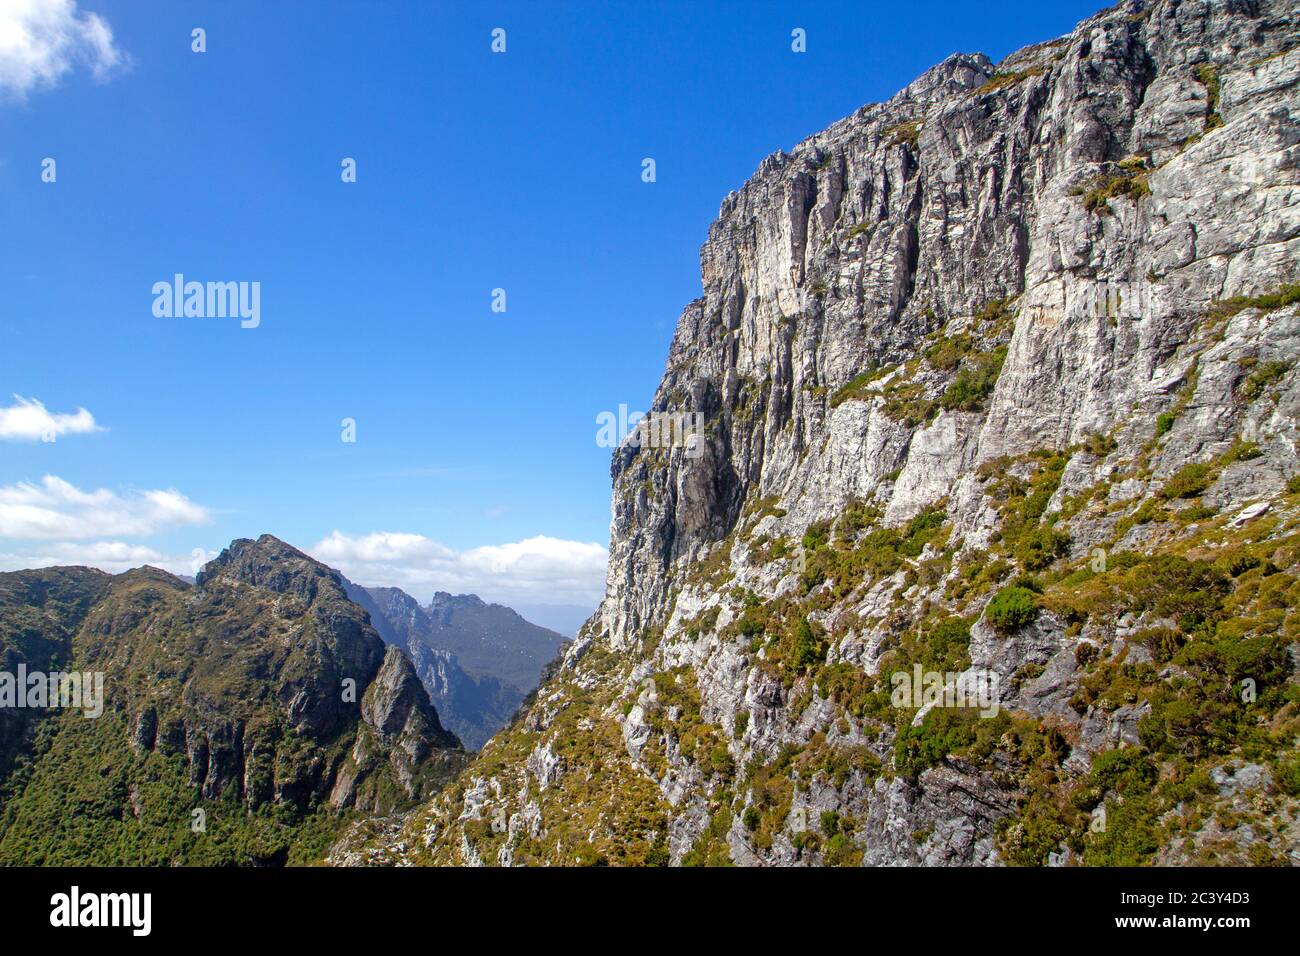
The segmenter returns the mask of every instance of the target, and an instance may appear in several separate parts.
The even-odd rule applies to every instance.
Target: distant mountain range
[[[428,606],[421,606],[416,599],[398,588],[366,588],[343,579],[349,597],[368,612],[372,623],[384,641],[403,650],[409,656],[443,722],[470,748],[476,750],[506,724],[530,691],[539,683],[544,666],[556,657],[567,639],[560,633],[532,624],[507,606],[486,603],[476,596],[437,592]]]

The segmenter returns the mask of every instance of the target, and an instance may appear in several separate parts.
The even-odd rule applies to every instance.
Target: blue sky
[[[208,556],[235,538],[270,532],[335,564],[365,584],[400,584],[425,601],[435,587],[523,603],[588,603],[598,600],[609,520],[609,449],[596,445],[597,413],[649,404],[681,306],[699,294],[698,251],[721,201],[770,154],[895,91],[950,53],[982,51],[997,59],[1023,45],[1061,35],[1098,8],[1083,2],[926,3],[516,3],[5,0],[0,6],[0,353],[0,568],[83,562],[113,570],[148,562],[187,572],[196,548]],[[260,282],[260,326],[244,330],[236,319],[154,317],[152,286],[179,272],[191,280]],[[807,30],[807,53],[791,52],[790,31]],[[356,159],[357,182],[340,182],[343,158]],[[490,52],[493,28],[506,29],[506,53]],[[657,182],[641,182],[642,158],[655,158]],[[192,52],[193,28],[206,30],[206,53]],[[342,419],[356,420],[356,442],[342,442]],[[506,312],[490,310],[494,288],[506,290]],[[56,160],[56,182],[41,181],[44,158]],[[39,423],[57,430],[53,443],[33,437]]]

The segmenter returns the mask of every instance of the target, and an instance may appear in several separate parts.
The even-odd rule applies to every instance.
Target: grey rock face
[[[1021,50],[996,66],[982,55],[953,55],[885,103],[872,104],[761,164],[752,179],[725,198],[701,252],[703,294],[682,311],[651,411],[702,411],[708,423],[702,455],[624,444],[612,458],[613,510],[606,600],[567,654],[562,668],[583,692],[617,682],[620,760],[656,784],[667,806],[670,862],[681,862],[709,824],[718,786],[665,742],[667,768],[647,765],[644,752],[657,739],[642,678],[678,667],[695,674],[702,720],[737,735],[724,748],[737,767],[758,766],[817,739],[892,759],[893,734],[869,731],[805,681],[790,689],[771,678],[747,636],[728,631],[747,605],[786,598],[799,586],[798,543],[811,527],[865,502],[895,529],[928,508],[943,508],[953,565],[990,547],[1000,522],[987,477],[1017,476],[1031,452],[1072,451],[1048,509],[1060,511],[1067,496],[1108,483],[1121,464],[1146,463],[1058,522],[1075,560],[1118,535],[1117,524],[1188,464],[1208,462],[1243,441],[1253,453],[1222,466],[1202,501],[1212,512],[1265,511],[1297,472],[1300,307],[1244,308],[1212,320],[1216,300],[1269,293],[1300,280],[1300,16],[1286,0],[1129,2],[1085,20],[1068,36]],[[868,865],[1001,864],[993,831],[1015,808],[1015,777],[948,760],[910,779],[846,772],[836,784],[794,776],[788,822],[761,841],[737,812],[724,836],[732,861],[756,865],[823,860],[799,850],[799,833],[826,813],[860,821],[851,838]],[[981,618],[972,631],[971,663],[1000,677],[1001,705],[1062,727],[1072,749],[1064,770],[1083,775],[1096,752],[1134,741],[1147,704],[1075,710],[1081,656],[1143,652],[1126,637],[1152,621],[1090,623],[1081,633],[1050,612],[1008,639]],[[905,570],[824,602],[808,619],[832,635],[825,659],[876,674],[882,654],[899,643],[898,611],[945,604],[952,569],[929,581],[920,572],[929,550]],[[1002,357],[986,393],[963,401],[958,367],[921,359],[933,344],[964,335],[978,353]],[[435,814],[423,838],[438,858],[470,859],[474,841]],[[522,726],[543,733],[572,700],[544,685]],[[493,769],[492,785],[529,797],[528,772],[544,777],[536,752],[525,767]],[[1134,522],[1115,546],[1139,551],[1174,533],[1163,524]],[[1243,388],[1244,370],[1265,362],[1279,371],[1264,395]],[[785,558],[759,560],[759,540],[795,542]],[[735,799],[751,807],[757,797],[739,785]],[[1245,788],[1267,786],[1261,777],[1239,776]],[[543,806],[541,833],[555,825]],[[1162,412],[1173,425],[1156,434]]]
[[[397,648],[390,646],[386,649],[382,664],[362,701],[362,719],[386,741],[397,737],[414,722],[437,726],[437,717],[430,705],[410,662]]]
[[[408,799],[415,799],[426,793],[420,777],[430,774],[428,764],[443,765],[435,768],[435,775],[445,776],[447,767],[458,764],[460,754],[445,751],[459,751],[459,740],[442,727],[437,714],[411,663],[399,648],[390,645],[386,650],[381,667],[361,700],[361,714],[365,729],[358,733],[355,744],[331,794],[331,802],[339,806],[357,805],[359,809],[386,810],[384,806],[371,806],[356,790],[357,783],[384,760]]]
[[[1083,22],[1070,36],[1018,52],[996,67],[983,56],[952,56],[886,103],[873,105],[763,162],[750,182],[726,198],[701,254],[704,294],[682,313],[653,410],[703,409],[712,424],[706,455],[657,459],[629,445],[615,454],[611,562],[594,638],[634,653],[648,627],[666,627],[652,670],[686,659],[700,675],[702,696],[724,727],[737,711],[736,691],[757,677],[721,666],[731,652],[712,639],[685,636],[683,624],[711,599],[685,583],[690,568],[741,526],[745,505],[771,498],[785,513],[755,530],[797,541],[812,522],[837,516],[852,500],[872,500],[895,526],[943,498],[959,549],[987,546],[991,515],[972,475],[983,463],[1112,434],[1118,446],[1109,461],[1136,454],[1188,380],[1195,386],[1168,439],[1152,457],[1152,480],[1130,492],[1139,499],[1184,465],[1221,454],[1238,438],[1260,441],[1261,456],[1227,469],[1206,499],[1228,510],[1276,493],[1297,467],[1295,371],[1285,374],[1274,402],[1241,401],[1242,360],[1294,363],[1300,353],[1296,309],[1241,311],[1203,342],[1206,310],[1216,299],[1263,294],[1300,278],[1300,129],[1294,113],[1300,91],[1296,11],[1286,2],[1127,4]],[[898,780],[838,805],[874,822],[861,838],[867,863],[993,863],[992,822],[1010,810],[1005,789],[946,768],[931,770],[914,786]],[[880,395],[831,401],[856,375],[912,361],[930,335],[969,328],[981,306],[1007,298],[1015,320],[997,384],[981,411],[942,410],[928,422],[898,421]],[[1075,640],[1049,617],[1008,644],[977,626],[972,665],[995,669],[1005,689],[1027,663],[1044,669],[1003,704],[1080,724],[1084,753],[1135,741],[1141,712],[1078,715],[1067,705],[1076,683]],[[791,723],[783,699],[766,706],[752,690],[742,758],[769,755],[823,727]],[[1140,157],[1150,195],[1112,197],[1090,212],[1082,195]],[[1077,454],[1061,493],[1093,484],[1108,475],[1107,458]],[[757,575],[733,556],[735,580],[764,598],[786,591],[788,578]],[[750,862],[789,862],[778,849],[755,851],[742,827],[731,838],[734,857]],[[1113,529],[1083,515],[1069,528],[1076,554]],[[1219,75],[1218,126],[1206,123],[1210,107],[1195,68],[1207,63]],[[867,629],[830,650],[832,660],[889,640]],[[951,380],[921,370],[922,392],[935,399]],[[990,89],[990,79],[1023,73],[1021,80]],[[644,735],[626,731],[632,757]],[[941,592],[908,594],[914,605]]]
[[[880,500],[895,523],[951,491],[960,494],[959,477],[997,456],[1067,446],[1092,434],[1143,424],[1172,403],[1170,376],[1190,363],[1184,350],[1213,299],[1267,292],[1295,279],[1300,242],[1295,104],[1300,53],[1292,48],[1296,16],[1286,3],[1243,5],[1201,2],[1126,6],[1085,21],[1069,38],[1020,51],[996,68],[982,56],[953,56],[895,95],[764,161],[753,179],[726,199],[701,254],[704,294],[681,317],[652,410],[701,409],[718,420],[708,454],[692,461],[677,452],[660,468],[630,445],[615,455],[611,563],[600,625],[616,643],[658,621],[670,601],[669,575],[733,529],[745,501],[776,494],[789,512],[778,530],[796,530],[862,496]],[[886,416],[879,400],[832,405],[827,399],[862,371],[908,361],[928,334],[1009,295],[1017,297],[1015,330],[987,412],[945,412],[926,425],[909,427]],[[1176,438],[1161,457],[1158,475],[1225,446],[1243,421],[1229,386],[1204,372]],[[1222,368],[1255,350],[1295,358],[1295,316],[1290,312],[1240,315],[1204,364]],[[1107,214],[1088,213],[1076,191],[1134,155],[1150,156],[1149,197],[1110,199]],[[1268,488],[1294,469],[1292,388],[1285,388]],[[1220,70],[1222,126],[1203,133],[1206,104],[1192,66],[1203,62]],[[1019,83],[980,92],[996,71],[1030,73]],[[1188,112],[1188,123],[1171,128],[1169,111]],[[915,143],[899,138],[901,124],[915,124]],[[1132,446],[1150,436],[1124,436]]]

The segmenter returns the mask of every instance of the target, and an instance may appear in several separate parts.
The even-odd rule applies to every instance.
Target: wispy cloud
[[[78,67],[87,68],[95,80],[101,83],[129,64],[129,58],[115,43],[111,27],[99,14],[78,11],[76,0],[3,0],[0,4],[0,96],[24,101],[29,92],[56,87],[66,74]]]
[[[97,424],[92,414],[84,408],[78,408],[75,413],[51,413],[38,399],[25,399],[15,394],[15,404],[7,407],[0,406],[0,440],[49,441],[66,434],[83,434],[105,430]]]
[[[456,551],[420,534],[385,532],[354,536],[336,530],[308,550],[315,558],[341,570],[346,576],[364,586],[399,586],[424,602],[434,590],[476,593],[495,600],[595,604],[602,597],[608,552],[602,545],[537,536],[518,542]]]
[[[57,476],[45,476],[39,485],[25,482],[0,487],[0,537],[27,540],[81,540],[97,538],[147,536],[170,528],[207,523],[212,519],[208,510],[194,503],[176,490],[148,490],[122,495],[106,489],[84,491]]]

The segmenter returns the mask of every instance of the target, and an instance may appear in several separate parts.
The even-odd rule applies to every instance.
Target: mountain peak
[[[477,595],[472,593],[455,595],[445,591],[436,591],[427,607],[431,610],[447,607],[470,608],[481,608],[489,605]]]
[[[200,588],[222,583],[261,587],[280,593],[294,592],[310,603],[321,588],[336,592],[338,597],[344,597],[343,586],[337,572],[273,535],[264,534],[255,540],[244,538],[236,539],[197,574],[196,583]]]

